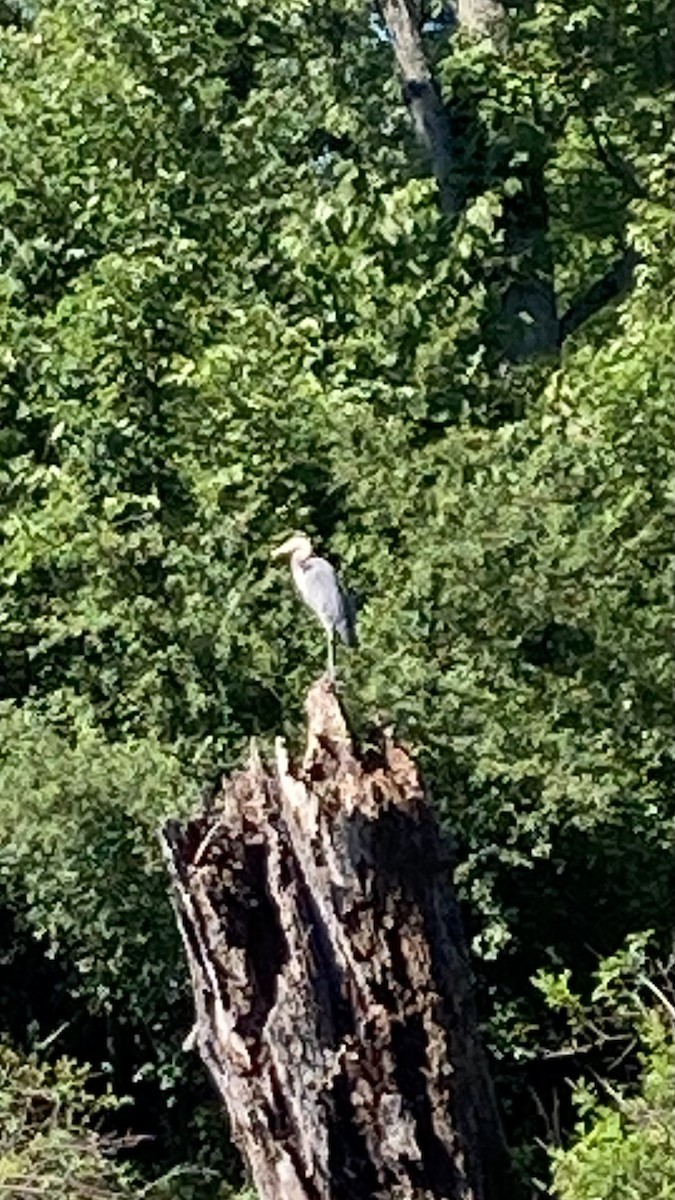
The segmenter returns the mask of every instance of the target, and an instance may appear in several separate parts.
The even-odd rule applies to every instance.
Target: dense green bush
[[[121,1004],[131,1019],[143,1018],[151,1028],[166,1010],[171,1011],[183,987],[174,922],[166,894],[156,833],[161,816],[184,809],[189,797],[183,769],[171,753],[150,740],[112,743],[90,726],[72,724],[68,734],[58,729],[53,711],[50,725],[29,710],[7,706],[0,719],[1,775],[3,790],[2,818],[6,834],[0,854],[0,877],[7,902],[16,908],[36,935],[47,940],[53,954],[60,954],[73,964],[79,978],[79,988],[98,1009]]]
[[[61,1058],[52,1066],[43,1065],[35,1057],[23,1058],[5,1044],[0,1049],[0,1188],[11,1197],[38,1196],[53,1200],[88,1200],[94,1194],[102,1200],[131,1200],[132,1192],[109,1156],[115,1142],[98,1133],[96,1127],[103,1116],[118,1105],[109,1093],[93,1098],[86,1088],[87,1069]]]
[[[561,963],[584,978],[631,933],[648,928],[665,938],[674,854],[669,555],[673,465],[670,433],[672,230],[666,141],[671,73],[665,2],[519,5],[504,43],[449,34],[440,16],[425,37],[455,118],[464,209],[453,221],[439,215],[434,187],[412,142],[387,45],[362,2],[223,5],[200,0],[187,12],[169,0],[107,6],[93,0],[48,0],[37,19],[0,27],[0,657],[0,884],[16,925],[64,965],[75,1008],[133,1028],[136,1048],[113,1066],[132,1085],[153,1075],[176,1113],[187,1105],[180,1048],[188,1018],[185,977],[154,831],[164,816],[187,812],[200,785],[241,760],[249,736],[298,735],[306,686],[322,666],[323,640],[268,554],[278,537],[304,526],[335,556],[361,599],[361,652],[343,660],[347,700],[356,720],[392,719],[419,754],[441,812],[458,839],[457,882],[467,906],[486,1025],[514,1143],[531,1144],[535,1118],[523,1069],[559,1045],[561,1033],[529,981],[537,970]],[[631,294],[577,327],[557,358],[515,365],[504,362],[500,293],[534,266],[554,275],[561,315],[572,310],[628,245],[640,257]],[[548,217],[538,257],[514,254],[509,226],[534,164],[546,187]],[[554,1168],[559,1182],[575,1160],[573,1150]]]
[[[115,1112],[124,1112],[126,1106],[108,1090],[101,1090],[100,1081],[91,1077],[90,1069],[62,1056],[49,1065],[34,1054],[24,1057],[6,1044],[0,1044],[0,1189],[12,1198],[43,1197],[47,1200],[156,1200],[206,1200],[207,1196],[223,1200],[255,1200],[250,1189],[234,1190],[214,1177],[214,1172],[196,1167],[179,1167],[148,1183],[141,1180],[129,1161],[129,1151],[138,1140],[134,1135],[115,1137],[104,1131]]]
[[[569,1029],[569,1053],[583,1054],[593,1043],[605,1049],[608,1060],[628,1060],[639,1068],[638,1080],[618,1086],[602,1075],[576,1085],[574,1100],[580,1118],[567,1147],[553,1150],[553,1193],[561,1200],[609,1200],[610,1196],[628,1200],[666,1200],[675,1185],[675,1113],[673,1109],[673,1024],[675,1013],[670,975],[662,969],[656,982],[647,972],[647,937],[630,938],[623,949],[599,965],[590,997],[585,1000],[571,988],[569,970],[558,976],[542,972],[536,981],[552,1008],[564,1011]]]
[[[579,1089],[577,1099],[581,1120],[575,1131],[576,1141],[569,1150],[557,1152],[554,1159],[553,1192],[563,1200],[606,1200],[617,1197],[627,1200],[668,1200],[675,1187],[675,1129],[672,1080],[673,1040],[662,1023],[656,1022],[644,1034],[643,1073],[639,1093],[632,1095],[614,1093],[607,1102],[603,1097],[603,1089]]]

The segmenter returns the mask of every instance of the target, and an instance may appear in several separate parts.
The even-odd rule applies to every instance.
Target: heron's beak
[[[277,559],[285,556],[292,552],[289,543],[290,542],[286,542],[276,549],[272,551],[270,557],[273,559]]]

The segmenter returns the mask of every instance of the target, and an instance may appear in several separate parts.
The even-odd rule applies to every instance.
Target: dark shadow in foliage
[[[65,568],[41,564],[34,565],[17,579],[14,585],[12,598],[14,610],[21,613],[21,632],[6,630],[0,634],[0,699],[22,700],[33,690],[47,691],[68,682],[74,663],[79,662],[85,651],[85,635],[64,636],[62,640],[37,653],[35,647],[40,635],[33,630],[33,623],[44,616],[47,606],[59,601],[66,601],[84,582],[84,568],[78,566]]]
[[[186,105],[186,89],[176,86],[175,68],[188,73],[191,61],[198,61],[188,40],[183,50],[176,44],[164,46],[165,54],[158,54],[153,35],[131,22],[127,23],[119,40],[119,49],[135,73],[140,74],[171,113],[176,146],[184,149],[187,155],[189,175],[203,185],[222,176],[223,165],[219,131],[222,125],[235,118],[240,105],[245,103],[256,84],[255,57],[250,48],[251,22],[228,18],[213,4],[211,20],[202,12],[193,24],[193,36],[197,44],[197,52],[205,57],[208,39],[208,62],[213,77],[228,84],[217,105],[205,105],[197,86],[189,90],[190,104]],[[166,60],[169,52],[174,61],[174,70],[166,70]],[[152,167],[149,160],[145,166],[146,172]]]
[[[244,737],[263,735],[281,727],[283,715],[283,706],[281,694],[274,692],[269,686],[258,680],[250,677],[238,681],[236,711],[238,724]]]
[[[549,669],[561,674],[570,674],[577,670],[581,659],[590,654],[594,647],[592,635],[587,630],[554,620],[552,620],[543,627],[533,631],[523,637],[520,648],[523,660],[532,666]]]
[[[348,489],[346,484],[336,482],[329,468],[317,459],[298,459],[288,464],[287,469],[280,473],[273,482],[269,497],[271,508],[288,509],[291,504],[309,510],[312,514],[312,530],[321,540],[329,542],[337,527],[346,520],[348,513]]]
[[[36,6],[25,3],[24,0],[0,0],[0,27],[13,27],[19,29],[27,29],[32,23],[36,14]]]
[[[124,509],[116,513],[112,525],[122,528],[148,520],[148,512],[141,500],[153,490],[159,502],[156,518],[172,533],[194,523],[198,515],[198,510],[192,493],[180,474],[167,460],[160,446],[167,436],[161,425],[160,409],[162,401],[159,395],[156,399],[157,410],[153,411],[152,403],[146,398],[148,409],[148,436],[145,440],[142,461],[114,422],[98,436],[96,457],[90,463],[90,486],[97,500],[98,511],[103,512],[105,502],[111,495],[111,481],[114,477],[115,490],[129,492],[130,498]],[[157,427],[153,438],[153,423]]]
[[[639,712],[643,726],[661,727],[671,711],[672,701],[668,679],[661,686],[651,685],[643,689],[636,684],[629,711],[619,704],[626,682],[625,669],[620,660],[614,660],[607,650],[596,645],[591,631],[552,619],[544,626],[527,634],[521,641],[519,670],[528,667],[561,675],[578,675],[588,688],[600,688],[615,706],[614,726],[616,734],[629,736],[628,729]],[[568,725],[574,726],[583,716],[568,714]],[[639,598],[632,597],[632,603],[639,608]]]
[[[74,236],[71,244],[63,235],[63,230],[69,230],[72,216],[66,207],[53,221],[53,228],[49,228],[49,217],[44,212],[40,212],[40,228],[45,231],[44,245],[34,251],[34,255],[22,270],[17,264],[12,272],[22,290],[22,306],[26,316],[41,317],[54,310],[75,282],[89,273],[103,254],[110,250],[115,243],[111,239],[107,242],[96,236],[91,227],[88,232],[89,244],[83,248],[81,239]],[[27,238],[34,236],[32,229],[25,231]],[[69,254],[70,250],[77,250],[77,254]],[[51,232],[51,242],[48,236]]]
[[[224,78],[233,97],[241,104],[245,103],[256,84],[255,62],[253,54],[248,51],[240,42],[236,59],[224,70]],[[216,21],[216,30],[220,22]]]
[[[122,1012],[93,1016],[72,994],[78,980],[71,968],[58,957],[47,956],[44,945],[23,928],[9,906],[0,900],[0,942],[2,950],[2,987],[0,991],[0,1027],[13,1046],[27,1053],[42,1041],[56,1035],[39,1053],[47,1062],[65,1055],[91,1067],[90,1087],[101,1094],[111,1085],[115,1094],[131,1098],[121,1111],[110,1114],[101,1131],[123,1137],[131,1129],[144,1139],[129,1152],[129,1159],[151,1179],[176,1166],[205,1166],[234,1182],[242,1182],[240,1161],[224,1130],[222,1112],[205,1072],[196,1057],[183,1057],[180,1084],[172,1093],[173,1104],[167,1107],[167,1094],[158,1077],[136,1078],[140,1066],[157,1062],[152,1033],[142,1025],[132,1025]],[[189,1029],[193,1007],[187,993],[167,1022],[176,1031]],[[214,1194],[210,1185],[203,1196]]]
[[[90,1017],[81,1006],[73,1007],[68,990],[75,983],[73,975],[58,958],[47,957],[44,946],[23,927],[6,900],[0,899],[0,943],[2,947],[2,986],[0,990],[0,1028],[14,1046],[29,1050],[31,1036],[46,1037],[63,1025],[64,1029],[58,1040],[58,1053],[76,1053],[78,1057],[92,1062],[105,1057],[106,1019]]]
[[[492,858],[495,880],[495,901],[508,915],[512,941],[494,961],[473,960],[477,981],[475,993],[483,1021],[490,1019],[490,995],[499,995],[502,1007],[512,1001],[524,1020],[549,1035],[552,1049],[569,1033],[564,1019],[551,1012],[530,980],[541,967],[574,964],[574,990],[588,991],[600,959],[615,952],[632,932],[651,928],[667,954],[672,936],[672,897],[675,892],[675,857],[658,832],[667,818],[655,819],[653,840],[644,832],[637,834],[635,816],[628,807],[613,819],[588,830],[569,828],[558,831],[554,855],[550,860],[533,859],[528,867],[513,867]],[[502,1112],[507,1142],[513,1147],[528,1147],[537,1160],[529,1172],[547,1172],[547,1151],[537,1140],[548,1135],[542,1127],[542,1111],[556,1112],[562,1128],[570,1128],[574,1118],[569,1084],[592,1071],[617,1079],[616,1046],[615,1042],[606,1047],[592,1047],[582,1056],[541,1057],[502,1067],[500,1058],[493,1060],[492,1071]],[[469,905],[463,907],[464,923],[470,938],[479,933],[482,923]],[[663,767],[664,793],[675,797],[675,766],[671,761]],[[627,1055],[619,1082],[632,1080],[638,1063]]]
[[[2,375],[3,393],[0,399],[0,463],[7,464],[12,458],[28,454],[32,455],[36,463],[43,465],[59,464],[59,453],[50,439],[52,428],[51,418],[27,407],[23,398],[30,395],[35,373],[27,362],[19,361]],[[7,491],[2,500],[6,503]],[[3,487],[11,486],[4,482]],[[34,489],[32,495],[37,495]]]
[[[0,636],[0,700],[20,700],[26,696],[31,684],[31,665],[25,636],[15,633],[3,632]]]

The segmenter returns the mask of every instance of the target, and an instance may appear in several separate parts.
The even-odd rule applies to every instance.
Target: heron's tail
[[[340,626],[338,628],[338,632],[343,643],[350,647],[357,647],[359,643],[357,634],[354,625],[345,622]]]
[[[337,631],[342,641],[347,645],[351,647],[357,647],[359,643],[356,630],[356,623],[357,611],[355,597],[349,593],[343,593],[344,605],[344,615],[337,627]]]

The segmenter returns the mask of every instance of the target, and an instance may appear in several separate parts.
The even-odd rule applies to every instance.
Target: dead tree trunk
[[[494,1197],[501,1164],[501,1143],[491,1089],[477,1035],[470,974],[450,878],[449,854],[425,799],[417,769],[407,753],[384,736],[380,746],[357,750],[331,685],[319,681],[308,695],[309,734],[304,761],[292,765],[279,740],[275,772],[266,771],[254,752],[248,768],[226,779],[212,809],[183,826],[171,821],[161,833],[191,973],[196,1009],[194,1040],[227,1107],[234,1133],[262,1200],[483,1200]]]

